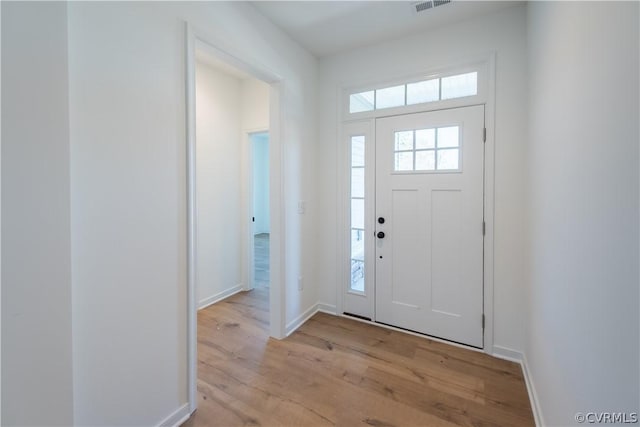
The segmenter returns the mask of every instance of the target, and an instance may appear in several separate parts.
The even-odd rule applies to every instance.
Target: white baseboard
[[[296,330],[306,322],[310,318],[319,311],[319,304],[314,304],[292,321],[286,325],[285,336],[288,336]]]
[[[521,364],[523,357],[522,352],[505,347],[494,345],[492,351],[492,355],[495,357],[506,360]]]
[[[170,415],[158,424],[159,427],[178,427],[183,423],[189,418],[191,414],[189,410],[189,404],[187,403],[180,407]]]
[[[536,390],[534,385],[533,378],[529,369],[527,361],[526,354],[523,354],[522,361],[523,374],[528,392],[536,426],[541,427],[545,426],[545,424],[540,404]]]
[[[337,307],[334,305],[327,304],[323,303],[317,303],[317,308],[319,312],[323,312],[329,314],[336,315],[337,313]]]
[[[545,425],[543,419],[539,402],[531,374],[528,366],[526,357],[524,353],[519,351],[500,346],[494,345],[493,347],[492,356],[517,363],[521,365],[526,386],[536,426],[541,427]]]
[[[238,284],[238,285],[201,300],[198,303],[198,310],[205,308],[228,297],[233,295],[243,290],[243,284]]]

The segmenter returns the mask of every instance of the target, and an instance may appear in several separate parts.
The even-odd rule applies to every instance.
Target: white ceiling
[[[252,5],[311,53],[318,57],[330,55],[356,48],[416,33],[508,7],[517,2],[510,1],[451,1],[453,2],[417,14],[412,2],[402,1],[251,1]]]

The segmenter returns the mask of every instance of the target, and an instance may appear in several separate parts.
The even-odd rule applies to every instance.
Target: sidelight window
[[[364,292],[365,270],[365,236],[364,232],[365,214],[365,136],[361,135],[351,137],[351,190],[350,194],[351,212],[351,242],[350,246],[351,266],[351,277],[350,288],[355,291]]]

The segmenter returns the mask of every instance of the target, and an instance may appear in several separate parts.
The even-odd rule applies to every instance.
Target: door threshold
[[[371,318],[368,317],[355,314],[346,312],[344,312],[343,315],[350,317],[356,318],[362,320],[368,321],[371,322]]]
[[[483,351],[483,348],[474,346],[467,344],[435,336],[423,333],[409,329],[396,326],[377,321],[373,322],[384,327],[391,329],[396,330],[414,335],[420,336],[437,341],[450,344],[454,344],[461,347],[482,351]]]
[[[455,341],[449,340],[403,328],[372,320],[366,317],[343,312],[342,314],[338,314],[338,316],[345,317],[356,321],[383,328],[419,337],[465,349],[483,353],[486,353],[484,348],[473,346]]]

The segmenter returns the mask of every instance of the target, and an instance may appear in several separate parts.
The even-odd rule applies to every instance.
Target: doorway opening
[[[258,283],[265,288],[269,281],[269,252],[268,240],[270,227],[268,175],[269,167],[268,132],[250,133],[250,143],[247,147],[242,136],[247,134],[245,129],[269,128],[269,88],[267,84],[220,60],[206,50],[196,47],[195,85],[196,103],[195,179],[196,217],[196,288],[198,309],[202,310],[239,292],[250,292]],[[260,249],[257,253],[254,245],[249,245],[246,236],[252,237]],[[263,293],[264,299],[268,302],[268,293]],[[252,223],[247,223],[251,210]],[[248,254],[254,254],[255,263]]]
[[[349,276],[345,283],[343,313],[387,325],[478,348],[483,346],[484,179],[484,106],[472,106],[375,118],[375,124],[366,121],[346,123],[343,129],[348,162],[348,220],[346,233],[349,237],[347,258],[350,262]]]
[[[189,412],[193,413],[197,408],[199,352],[206,358],[207,350],[200,348],[202,333],[223,331],[211,324],[206,308],[220,307],[234,298],[245,298],[248,307],[259,311],[260,327],[266,337],[282,338],[285,334],[284,315],[284,291],[281,281],[282,272],[285,267],[285,249],[282,237],[283,223],[281,118],[282,83],[280,77],[249,60],[236,57],[218,48],[219,43],[187,24],[186,75],[187,158],[187,350],[187,368]],[[268,179],[261,179],[268,189],[260,193],[267,198],[267,215],[269,246],[262,244],[260,280],[260,292],[255,287],[253,232],[253,147],[249,143],[251,134],[268,134],[269,143],[261,159],[267,163]],[[228,320],[219,325],[238,325],[234,320]]]
[[[252,193],[250,200],[253,204],[252,227],[250,248],[253,248],[253,266],[249,268],[253,271],[252,288],[268,288],[270,281],[270,258],[269,254],[270,244],[269,180],[269,132],[257,132],[249,135],[249,143],[251,151]]]
[[[493,271],[494,157],[495,55],[491,54],[441,68],[425,71],[412,77],[366,85],[344,86],[341,107],[343,119],[339,146],[342,183],[339,187],[339,204],[343,207],[339,226],[341,285],[337,297],[338,312],[395,328],[493,353]]]

